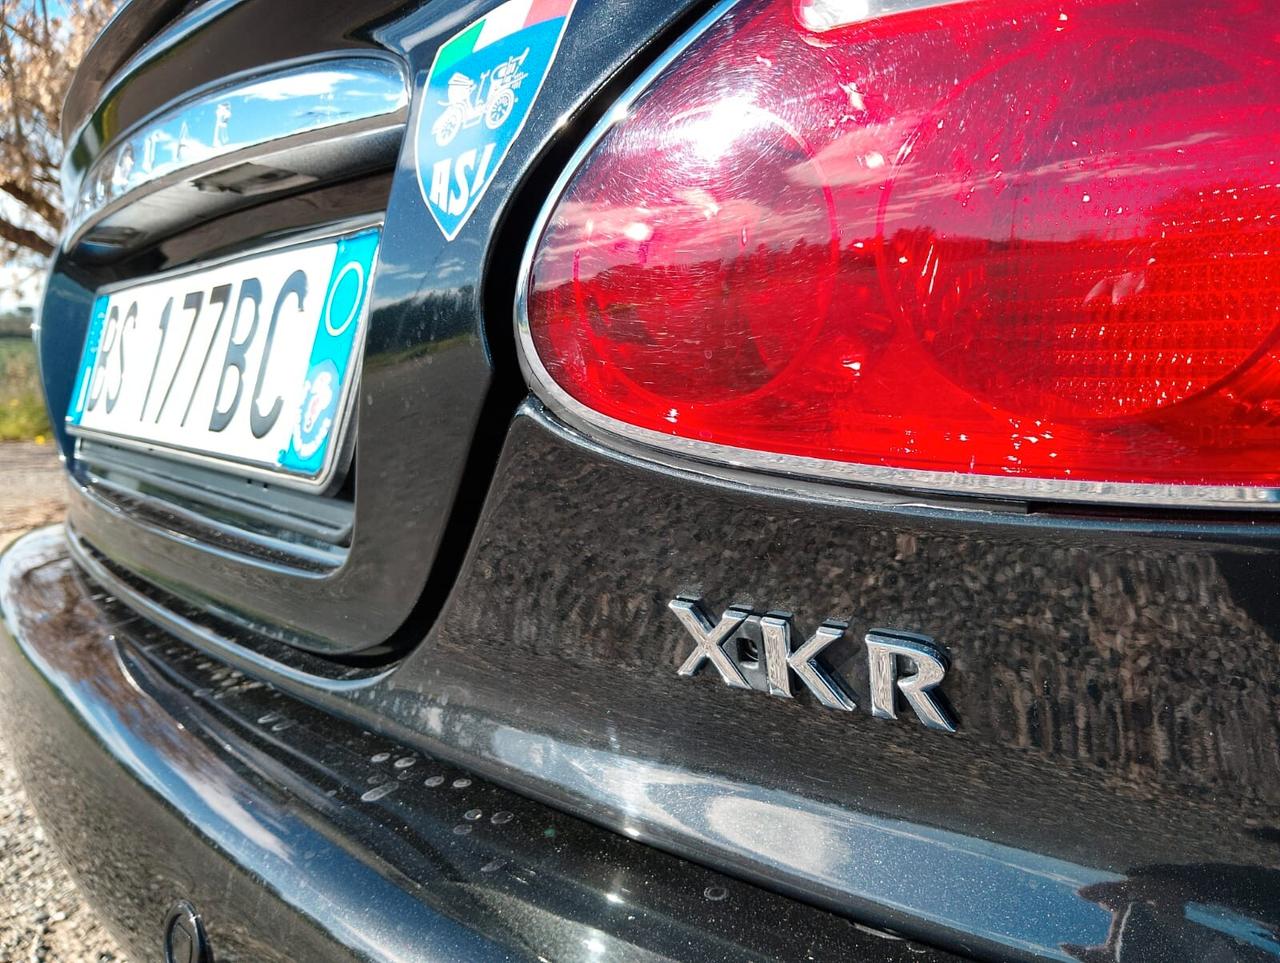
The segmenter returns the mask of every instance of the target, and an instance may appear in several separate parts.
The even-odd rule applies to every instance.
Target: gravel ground
[[[0,551],[26,530],[59,520],[64,507],[64,482],[55,447],[50,444],[42,445],[20,442],[0,442]]]
[[[0,738],[0,959],[9,963],[103,963],[125,959],[78,892],[36,820],[3,742]],[[62,514],[64,482],[53,446],[0,442],[0,550],[30,528],[56,521]]]

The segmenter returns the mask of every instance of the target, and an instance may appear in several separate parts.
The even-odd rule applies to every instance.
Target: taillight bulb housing
[[[648,78],[646,87],[601,127],[581,163],[563,181],[529,254],[521,337],[537,386],[554,406],[591,425],[714,460],[917,488],[1009,493],[1028,481],[1036,492],[1252,503],[1280,485],[1280,168],[1280,110],[1276,108],[1280,22],[1265,2],[1171,0],[1155,7],[1111,0],[975,2],[935,6],[842,25],[807,0],[742,0]]]

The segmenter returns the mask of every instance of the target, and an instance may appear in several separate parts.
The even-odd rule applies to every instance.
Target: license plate
[[[349,234],[258,251],[231,259],[101,290],[95,299],[75,389],[66,418],[69,432],[163,453],[179,459],[218,463],[246,474],[270,477],[302,487],[324,487],[335,470],[364,333],[367,295],[381,232],[372,228]]]

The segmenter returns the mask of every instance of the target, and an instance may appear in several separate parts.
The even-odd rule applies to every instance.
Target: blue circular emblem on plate
[[[365,272],[359,260],[351,260],[343,266],[332,283],[325,309],[325,328],[330,336],[339,337],[346,332],[359,313],[365,280]]]
[[[326,441],[332,428],[340,397],[339,375],[333,361],[323,360],[312,366],[304,383],[303,398],[292,435],[293,447],[299,458],[306,460],[316,453]]]

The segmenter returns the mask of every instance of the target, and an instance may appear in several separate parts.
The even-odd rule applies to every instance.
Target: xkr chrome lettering
[[[717,622],[713,622],[698,599],[677,598],[668,604],[696,645],[678,668],[678,674],[690,678],[709,662],[726,685],[740,689],[759,689],[779,698],[793,698],[793,676],[825,707],[852,712],[857,706],[847,687],[821,659],[823,651],[846,638],[847,626],[828,620],[797,646],[790,614],[771,612],[761,616],[742,606],[728,607]],[[874,628],[863,637],[869,676],[869,708],[874,718],[896,719],[900,701],[906,704],[926,727],[945,732],[956,732],[954,720],[939,689],[950,664],[944,651],[925,635]]]
[[[731,608],[725,611],[718,623],[713,626],[696,601],[676,599],[668,605],[695,640],[696,648],[678,669],[678,675],[693,676],[705,661],[710,661],[727,685],[737,688],[750,688],[749,684],[738,667],[723,650],[723,645],[730,640],[736,629],[751,615],[750,611]]]
[[[771,615],[764,616],[760,621],[770,694],[791,698],[790,673],[794,672],[825,707],[850,711],[857,706],[840,688],[839,684],[817,659],[821,651],[844,636],[844,628],[828,624],[821,625],[814,635],[792,653],[791,646],[791,621],[789,616]]]

